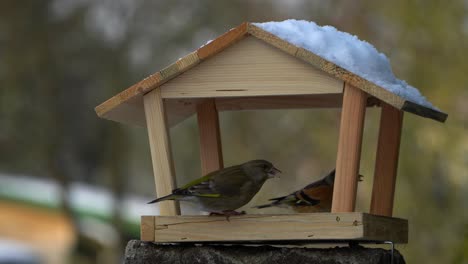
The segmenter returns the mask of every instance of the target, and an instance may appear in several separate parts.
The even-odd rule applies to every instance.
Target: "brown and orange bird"
[[[277,207],[289,207],[297,212],[302,213],[325,212],[330,212],[333,193],[333,189],[335,176],[335,169],[322,179],[308,185],[303,188],[285,196],[269,199],[272,203],[256,206],[254,208],[264,208],[276,206]],[[359,175],[359,182],[361,179],[362,175]]]

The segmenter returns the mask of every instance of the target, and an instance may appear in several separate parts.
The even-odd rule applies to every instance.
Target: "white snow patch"
[[[0,263],[41,263],[38,252],[37,252],[31,247],[24,243],[18,241],[8,240],[2,238],[0,241]]]
[[[211,38],[210,40],[206,41],[206,43],[200,46],[199,49],[207,45],[213,41]]]
[[[298,20],[291,19],[279,22],[253,23],[255,25],[273,34],[282,39],[307,50],[373,83],[409,101],[437,110],[417,89],[404,81],[396,78],[392,71],[390,63],[387,57],[366,41],[359,40],[357,37],[348,33],[339,31],[335,28],[331,26],[319,26],[315,23],[310,21]]]
[[[88,212],[107,217],[112,216],[112,211],[114,206],[120,206],[123,218],[128,221],[138,223],[141,215],[160,215],[159,204],[146,204],[155,197],[145,197],[132,194],[126,194],[123,199],[122,204],[118,205],[110,190],[82,183],[72,182],[68,195],[72,208],[79,211]],[[0,173],[0,197],[8,197],[37,203],[57,208],[60,204],[61,187],[55,182],[49,179],[44,179],[23,175],[9,175]],[[181,213],[193,215],[200,214],[200,210],[189,203],[181,203]]]
[[[56,207],[60,206],[61,187],[54,181],[47,179],[42,179],[29,176],[19,175],[8,175],[0,173],[0,196],[15,198],[49,206]],[[76,210],[93,213],[99,215],[108,216],[112,216],[112,209],[116,202],[113,197],[111,192],[107,189],[97,187],[75,182],[71,184],[68,195],[72,208]],[[123,202],[123,216],[126,220],[137,222],[141,214],[159,214],[159,205],[150,206],[145,203],[154,197],[141,197],[130,195],[125,195]]]

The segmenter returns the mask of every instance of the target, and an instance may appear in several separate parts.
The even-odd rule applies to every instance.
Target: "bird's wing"
[[[185,195],[205,197],[219,197],[226,194],[234,194],[239,192],[240,188],[245,181],[245,176],[243,176],[242,170],[240,166],[231,166],[218,171],[211,172],[205,176],[192,181],[181,187],[173,190],[173,194],[181,195]]]
[[[211,187],[218,193],[229,196],[234,195],[239,195],[242,189],[245,189],[247,185],[252,184],[251,179],[246,175],[241,166],[231,166],[233,167],[226,168],[221,172],[213,176],[212,181]]]
[[[207,175],[190,182],[180,188],[173,190],[173,194],[181,195],[185,195],[205,197],[211,197],[215,198],[220,196],[221,195],[211,188],[213,173],[211,173]]]
[[[324,185],[315,186],[307,188],[305,188],[297,192],[297,196],[302,200],[307,201],[321,201],[330,199],[333,194],[333,187],[327,184],[322,184]]]
[[[273,201],[272,204],[288,204],[293,206],[298,205],[296,206],[301,206],[306,205],[311,206],[316,205],[329,196],[332,195],[332,187],[325,181],[325,177],[312,183],[308,185],[302,189],[294,192],[288,195],[269,199],[271,201]]]
[[[209,174],[205,176],[194,180],[179,188],[177,189],[187,189],[200,184],[204,184],[210,180],[212,176],[213,175]]]

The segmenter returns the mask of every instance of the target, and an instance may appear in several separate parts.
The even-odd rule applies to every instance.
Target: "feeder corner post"
[[[373,186],[370,211],[373,214],[391,217],[393,212],[393,206],[398,163],[403,117],[403,112],[396,108],[381,101],[381,115],[378,142],[375,165]]]
[[[157,88],[143,96],[145,115],[151,153],[151,156],[155,181],[157,198],[159,197],[170,194],[175,187],[175,178],[174,167],[172,159],[170,139],[165,112],[163,99],[161,95],[161,88]],[[160,204],[160,215],[180,215],[180,209],[178,203],[173,201],[165,201]]]
[[[353,212],[355,208],[360,161],[363,129],[367,99],[367,94],[363,91],[346,82],[344,86],[340,127],[336,165],[336,171],[333,196],[331,212],[335,213],[340,212]]]
[[[219,124],[219,118],[216,106],[215,99],[211,98],[203,101],[196,106],[198,127],[199,129],[200,152],[202,175],[205,175],[213,171],[223,168],[223,161],[221,139]]]

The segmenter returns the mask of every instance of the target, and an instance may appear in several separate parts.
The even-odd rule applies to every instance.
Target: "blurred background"
[[[127,240],[139,237],[139,215],[159,213],[156,205],[145,205],[154,195],[154,184],[146,130],[96,118],[94,107],[119,92],[244,21],[259,22],[292,18],[310,20],[322,25],[331,25],[369,42],[389,57],[396,75],[418,88],[430,101],[450,115],[445,124],[405,113],[396,192],[394,216],[410,219],[410,244],[397,246],[409,263],[468,263],[468,0],[438,1],[400,0],[389,1],[353,0],[344,1],[267,0],[161,0],[157,1],[103,0],[0,1],[0,263],[119,263]],[[226,166],[257,158],[269,159],[283,171],[282,177],[266,183],[262,190],[245,209],[265,201],[273,195],[286,194],[326,174],[335,164],[340,112],[337,108],[309,110],[222,112],[220,116],[224,161]],[[201,175],[196,117],[191,117],[170,130],[178,184],[182,184]],[[361,170],[365,180],[359,185],[357,210],[369,211],[380,109],[370,107],[366,114]]]

